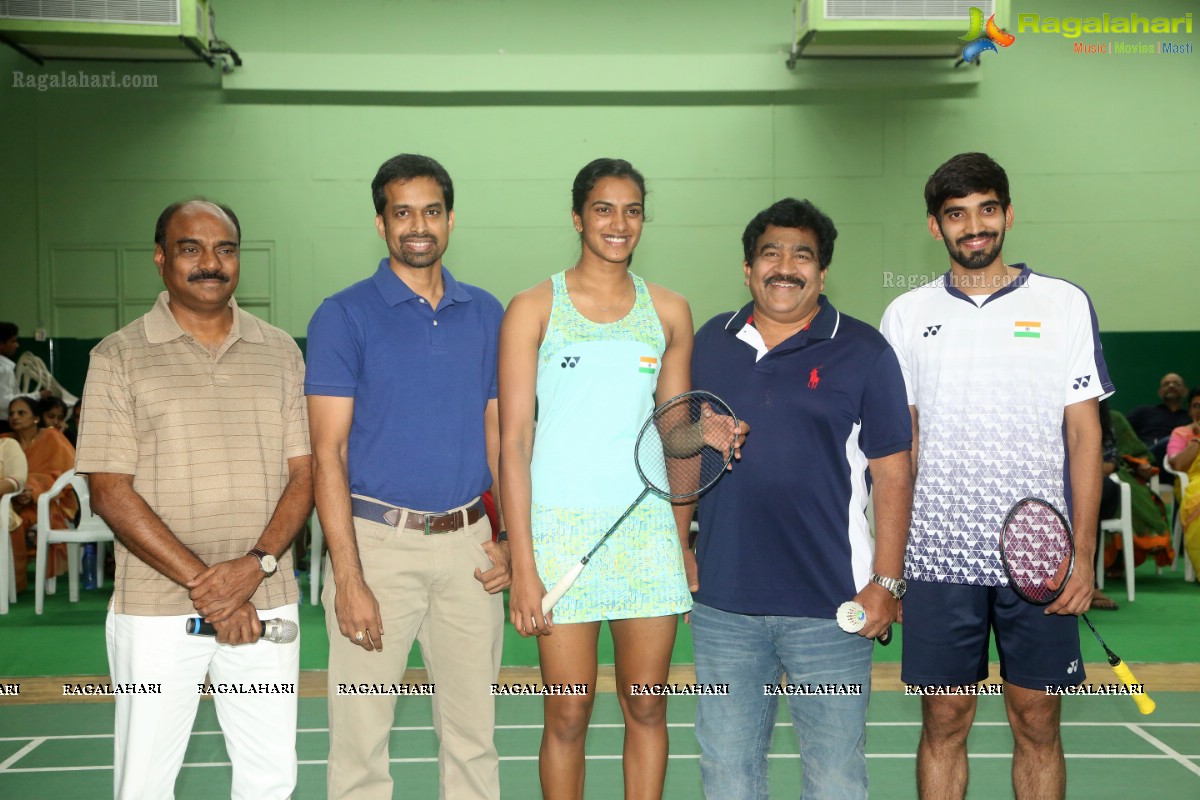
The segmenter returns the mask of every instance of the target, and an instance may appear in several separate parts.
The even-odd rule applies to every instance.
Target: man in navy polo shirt
[[[745,283],[754,299],[739,311],[715,316],[696,335],[692,369],[693,387],[715,393],[752,424],[754,439],[738,466],[699,501],[698,581],[692,618],[697,678],[701,684],[728,684],[729,696],[701,696],[696,725],[706,797],[724,800],[767,797],[767,757],[778,694],[785,692],[801,746],[805,797],[866,798],[865,730],[873,640],[897,619],[912,488],[910,467],[911,427],[902,375],[892,349],[876,330],[838,312],[822,293],[837,234],[831,219],[808,202],[788,198],[757,214],[743,233]],[[865,607],[867,623],[857,636],[845,633],[834,619],[840,605],[851,598]],[[874,549],[865,511],[872,481],[876,527]]]
[[[316,502],[333,566],[323,594],[330,645],[328,688],[330,738],[328,797],[392,798],[388,743],[396,696],[389,687],[401,681],[414,637],[435,688],[433,707],[443,798],[499,798],[498,757],[493,743],[494,700],[489,691],[499,672],[503,627],[502,589],[510,583],[508,544],[494,544],[480,497],[498,475],[497,350],[502,306],[490,293],[457,281],[441,263],[454,223],[452,182],[443,167],[431,158],[404,154],[384,162],[372,183],[377,229],[389,250],[374,275],[325,300],[309,323],[306,382],[313,446]]]

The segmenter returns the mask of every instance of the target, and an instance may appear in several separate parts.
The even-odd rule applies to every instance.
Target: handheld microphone
[[[298,633],[298,627],[296,623],[290,620],[277,618],[268,620],[260,620],[262,629],[259,639],[280,644],[290,643],[296,640]],[[193,617],[185,620],[185,629],[187,634],[201,636],[215,636],[217,632],[213,625],[204,621],[202,617]]]
[[[846,601],[839,608],[836,615],[836,619],[840,627],[848,633],[856,633],[865,627],[866,621],[865,609],[858,603],[854,601]],[[885,646],[891,642],[891,625],[875,639],[881,644]]]

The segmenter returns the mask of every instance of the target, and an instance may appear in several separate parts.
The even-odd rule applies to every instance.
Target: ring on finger
[[[365,632],[361,631],[357,631],[355,635],[355,641],[362,642],[365,638]]]

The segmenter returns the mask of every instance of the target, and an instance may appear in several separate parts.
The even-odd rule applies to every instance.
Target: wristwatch
[[[877,584],[884,588],[897,599],[901,599],[907,591],[907,584],[904,578],[893,578],[881,576],[877,574],[872,574],[870,581]]]
[[[508,542],[509,538],[507,530],[501,530],[497,533],[496,540],[498,542]]]
[[[260,568],[264,575],[269,577],[275,573],[278,567],[278,563],[275,556],[259,548],[255,548],[250,550],[248,554],[258,559]]]

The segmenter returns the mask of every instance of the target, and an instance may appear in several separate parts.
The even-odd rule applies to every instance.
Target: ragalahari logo
[[[995,24],[995,14],[988,17],[985,25],[983,11],[976,7],[970,7],[970,26],[968,32],[959,39],[968,42],[963,48],[962,57],[965,62],[971,63],[983,52],[987,50],[998,52],[996,45],[1007,48],[1016,40],[1014,36],[1002,30]]]

